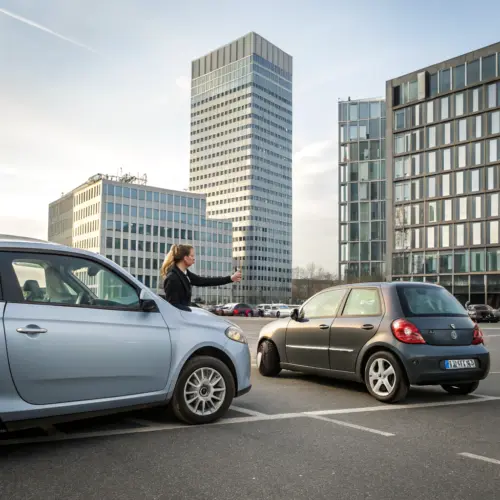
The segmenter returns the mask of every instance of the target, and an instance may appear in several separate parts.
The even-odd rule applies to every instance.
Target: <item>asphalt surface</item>
[[[450,396],[439,388],[413,388],[406,401],[399,405],[383,405],[372,398],[361,385],[284,372],[276,379],[263,378],[254,369],[252,392],[235,401],[227,416],[218,423],[202,427],[185,427],[163,411],[152,410],[58,425],[48,433],[40,430],[0,436],[0,499],[85,499],[155,500],[174,499],[350,499],[399,500],[406,497],[417,499],[499,499],[500,484],[500,328],[495,325],[481,325],[492,357],[491,375],[480,385],[474,396]],[[236,319],[244,327],[253,354],[259,330],[268,319]]]

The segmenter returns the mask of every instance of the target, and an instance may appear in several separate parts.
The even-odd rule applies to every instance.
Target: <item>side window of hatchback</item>
[[[21,254],[15,256],[12,261],[12,268],[20,288],[19,298],[26,303],[35,303],[55,305],[63,305],[128,309],[138,309],[140,302],[137,290],[114,272],[97,262],[78,257],[70,256],[43,254]]]

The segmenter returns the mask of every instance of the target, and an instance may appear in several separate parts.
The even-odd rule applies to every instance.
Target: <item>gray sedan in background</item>
[[[484,344],[482,332],[455,297],[442,287],[434,284],[411,282],[394,282],[338,286],[320,292],[309,299],[299,310],[295,309],[290,318],[284,318],[265,325],[260,332],[256,361],[260,373],[265,376],[276,376],[285,369],[362,382],[377,400],[389,403],[404,400],[411,385],[440,385],[450,394],[470,394],[489,373],[490,355]]]

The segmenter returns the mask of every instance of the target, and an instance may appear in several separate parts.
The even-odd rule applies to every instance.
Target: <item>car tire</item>
[[[197,356],[188,361],[182,370],[176,385],[171,405],[175,416],[180,420],[188,424],[195,425],[207,424],[215,421],[222,417],[227,411],[233,400],[236,392],[235,381],[231,372],[225,363],[216,358],[209,356]],[[210,374],[215,377],[218,375],[222,377],[222,381],[212,385],[208,382],[199,389],[201,390],[208,390],[210,394],[220,395],[222,392],[221,388],[224,388],[224,394],[221,404],[217,403],[209,409],[216,410],[206,415],[197,413],[195,408],[190,405],[185,394],[185,390],[193,380],[196,380],[195,373],[199,377],[202,369],[206,375]],[[202,404],[203,400],[200,392],[198,397]],[[207,401],[213,401],[207,394]]]
[[[450,394],[455,395],[467,395],[473,392],[477,389],[479,385],[479,380],[474,382],[464,383],[458,384],[452,385],[454,384],[446,384],[440,385],[444,390]]]
[[[276,316],[276,318],[280,318],[280,311],[277,311]]]
[[[364,378],[365,384],[370,394],[379,401],[387,403],[395,403],[404,399],[408,393],[409,387],[406,374],[399,361],[394,354],[387,351],[378,351],[371,355],[366,364],[365,369]],[[390,370],[388,374],[382,378],[390,385],[386,386],[382,380],[381,385],[376,386],[381,377],[376,376],[381,370],[384,372]]]
[[[265,340],[258,346],[257,353],[256,363],[260,374],[267,377],[276,377],[281,371],[279,355],[277,348],[273,342]]]

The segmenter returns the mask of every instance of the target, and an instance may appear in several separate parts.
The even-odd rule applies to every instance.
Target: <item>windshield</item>
[[[443,288],[431,286],[398,286],[397,291],[404,312],[406,316],[469,316],[464,308],[456,298]]]

